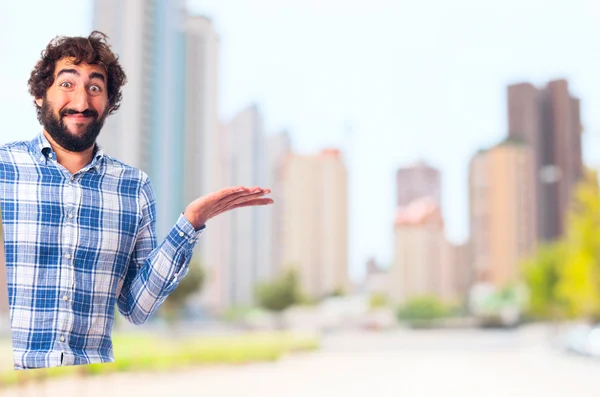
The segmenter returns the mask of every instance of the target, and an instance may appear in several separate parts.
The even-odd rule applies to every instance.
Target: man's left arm
[[[156,207],[150,182],[147,180],[142,189],[141,196],[142,223],[128,267],[126,276],[119,294],[117,302],[118,309],[127,320],[135,324],[142,324],[155,312],[188,272],[193,249],[199,236],[205,230],[203,225],[197,231],[182,213],[174,226],[159,246],[156,245]]]
[[[269,189],[237,187],[226,188],[202,197],[190,203],[162,243],[156,248],[156,209],[152,188],[148,179],[142,190],[142,217],[143,221],[121,290],[117,302],[119,310],[127,320],[135,324],[142,324],[155,312],[188,272],[193,249],[208,220],[223,212],[236,208],[272,204],[272,199],[261,197],[270,193]]]

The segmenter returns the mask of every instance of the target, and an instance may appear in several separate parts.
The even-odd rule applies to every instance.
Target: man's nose
[[[89,96],[87,90],[84,88],[78,88],[74,93],[69,107],[78,112],[83,112],[89,108]]]

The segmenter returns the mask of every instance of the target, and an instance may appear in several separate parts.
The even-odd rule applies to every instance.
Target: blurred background
[[[107,153],[148,173],[156,189],[159,239],[164,237],[190,200],[229,185],[268,186],[276,203],[272,207],[238,210],[211,220],[197,247],[188,275],[148,324],[133,327],[116,313],[114,364],[15,372],[12,363],[5,283],[0,283],[2,322],[0,394],[10,396],[74,393],[81,396],[120,395],[134,391],[147,395],[217,393],[222,396],[352,396],[370,393],[379,396],[507,396],[565,396],[576,387],[580,396],[600,396],[600,326],[600,202],[597,171],[600,163],[600,55],[593,38],[600,37],[600,4],[597,0],[409,1],[140,0],[20,1],[0,1],[0,121],[0,143],[30,139],[41,131],[27,87],[28,77],[46,44],[57,35],[88,35],[93,29],[106,33],[128,77],[121,109],[107,120],[98,140]]]

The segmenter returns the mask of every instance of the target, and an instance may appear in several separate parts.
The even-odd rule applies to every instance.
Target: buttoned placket
[[[68,342],[69,334],[72,330],[74,321],[73,304],[73,299],[75,288],[75,270],[74,265],[75,255],[75,251],[79,237],[78,232],[78,221],[77,217],[80,204],[82,191],[76,175],[69,175],[68,180],[63,187],[63,210],[64,216],[61,240],[63,249],[62,253],[64,266],[62,266],[61,278],[60,305],[58,324],[59,324],[59,341],[63,344]],[[70,352],[66,345],[62,345],[64,358],[61,365],[71,365]]]

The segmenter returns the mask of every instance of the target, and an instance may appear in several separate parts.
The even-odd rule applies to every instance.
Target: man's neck
[[[43,133],[50,144],[55,154],[58,162],[60,164],[73,174],[74,174],[89,164],[92,160],[95,150],[95,145],[94,145],[82,152],[74,152],[66,150],[53,140],[49,133],[44,128]]]

